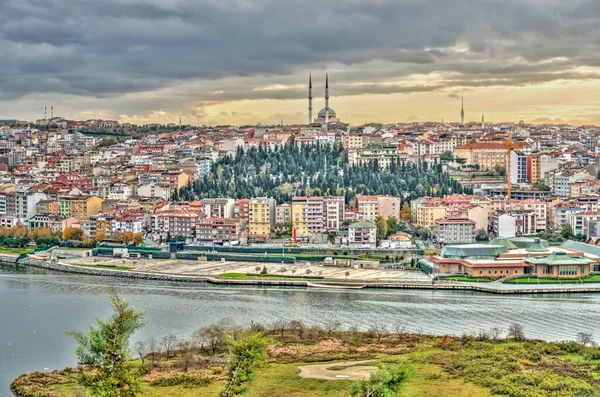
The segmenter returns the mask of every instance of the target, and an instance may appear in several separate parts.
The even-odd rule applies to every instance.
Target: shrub
[[[203,378],[184,375],[181,375],[164,378],[159,378],[154,380],[150,382],[151,386],[158,387],[164,387],[181,386],[185,388],[190,388],[206,386],[212,382],[212,379],[204,377]]]

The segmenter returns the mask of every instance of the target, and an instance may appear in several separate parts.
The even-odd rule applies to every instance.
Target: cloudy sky
[[[70,119],[104,118],[130,122],[179,122],[198,124],[234,124],[264,122],[298,123],[307,121],[307,82],[310,71],[313,76],[315,114],[323,105],[324,78],[326,70],[330,76],[330,104],[342,120],[356,125],[368,121],[459,120],[460,96],[465,96],[466,120],[480,120],[483,112],[489,121],[569,122],[575,124],[600,123],[600,0],[155,0],[0,0],[0,118],[41,119],[45,105],[54,105],[55,114]]]

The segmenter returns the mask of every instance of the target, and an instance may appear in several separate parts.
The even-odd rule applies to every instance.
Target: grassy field
[[[379,338],[372,332],[330,332],[309,327],[301,334],[291,331],[270,333],[273,339],[267,363],[257,370],[255,378],[248,386],[244,397],[348,397],[354,380],[306,378],[299,376],[301,366],[326,364],[326,370],[343,371],[351,367],[364,366],[400,365],[406,368],[409,374],[398,397],[482,397],[505,396],[532,397],[588,397],[600,395],[600,353],[596,347],[586,346],[572,342],[551,343],[533,340],[500,340],[494,343],[488,339],[479,340],[466,336],[460,338],[388,333]],[[156,367],[144,376],[140,397],[172,396],[177,397],[217,397],[225,385],[227,355],[223,352],[212,355],[206,350],[196,352],[195,365],[187,372],[183,372],[179,358],[161,359]],[[77,386],[77,374],[75,370],[50,373],[32,373],[23,375],[14,383],[23,393],[35,391],[37,396],[72,397]],[[192,379],[195,383],[179,382],[182,377]],[[350,364],[354,361],[366,361],[361,364]],[[170,386],[157,386],[161,383]]]
[[[452,276],[440,276],[439,278],[442,280],[456,281],[463,282],[489,282],[493,281],[489,278],[485,277],[474,277],[466,275],[456,275]]]
[[[520,278],[506,281],[503,283],[512,284],[556,284],[567,283],[571,284],[578,283],[600,283],[600,275],[591,275],[578,278],[567,278],[545,277],[540,277]]]
[[[132,268],[133,267],[123,266],[115,266],[105,265],[97,264],[99,265],[89,264],[73,264],[76,266],[105,269],[122,270],[131,270]]]
[[[34,249],[14,248],[0,248],[0,253],[15,254],[19,255],[20,254],[25,254],[34,253]]]

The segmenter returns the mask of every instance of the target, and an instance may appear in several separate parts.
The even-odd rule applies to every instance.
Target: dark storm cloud
[[[297,73],[334,66],[341,71],[335,75],[336,95],[345,95],[427,91],[482,86],[531,84],[566,78],[583,79],[598,77],[572,72],[576,66],[600,66],[597,55],[600,45],[600,6],[598,1],[518,0],[493,1],[489,0],[330,0],[0,0],[0,98],[14,98],[33,93],[57,93],[104,97],[157,89],[196,80],[204,81],[207,91],[193,93],[196,98],[216,101],[264,98],[281,99],[304,98],[306,89],[296,88],[254,91],[261,84],[299,84]],[[385,82],[415,74],[430,74],[447,71],[450,77],[427,84],[390,85]],[[255,77],[255,83],[240,85],[227,77]],[[222,86],[224,93],[211,94],[208,89],[218,92]]]

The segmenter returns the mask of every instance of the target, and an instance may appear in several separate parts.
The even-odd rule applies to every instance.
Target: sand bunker
[[[300,376],[304,378],[311,378],[333,380],[352,380],[361,379],[365,380],[370,378],[371,373],[377,371],[379,367],[366,365],[362,366],[361,364],[373,361],[350,361],[348,362],[329,363],[325,364],[300,366]],[[327,369],[333,367],[343,367],[347,366],[349,367],[339,370],[333,370]]]

